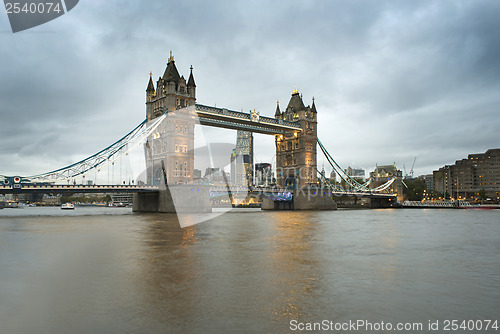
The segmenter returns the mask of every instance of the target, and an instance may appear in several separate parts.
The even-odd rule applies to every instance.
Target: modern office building
[[[236,148],[232,151],[231,158],[231,184],[238,186],[251,186],[253,183],[253,136],[252,132],[237,130]]]
[[[271,164],[269,163],[256,163],[255,166],[255,183],[254,185],[258,187],[268,187],[272,184],[273,178]]]
[[[434,182],[434,178],[433,174],[427,174],[425,175],[421,175],[416,178],[420,180],[421,180],[426,184],[426,188],[427,190],[431,190],[435,189]]]

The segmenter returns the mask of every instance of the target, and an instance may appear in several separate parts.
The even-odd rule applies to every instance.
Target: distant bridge
[[[25,193],[52,194],[98,193],[127,193],[150,192],[155,192],[161,189],[157,186],[145,185],[66,185],[28,184],[24,184],[20,183],[11,185],[0,185],[0,194]],[[249,195],[271,197],[277,200],[292,200],[294,193],[301,190],[269,188],[250,188],[241,187],[228,189],[224,187],[214,187],[210,189],[210,198],[232,195],[236,196]],[[395,195],[387,193],[373,193],[354,191],[342,190],[331,190],[332,196],[349,196],[363,198],[378,198],[385,199],[394,198]],[[316,190],[318,193],[325,190],[326,188],[312,189],[312,195],[316,195]]]
[[[15,184],[11,185],[0,185],[0,194],[25,193],[32,193],[47,194],[54,193],[63,194],[86,193],[125,193],[148,192],[158,191],[158,186],[138,185],[69,185],[23,184]]]

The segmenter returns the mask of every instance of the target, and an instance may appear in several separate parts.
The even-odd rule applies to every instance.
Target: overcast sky
[[[151,69],[155,78],[163,74],[171,49],[179,72],[187,78],[192,64],[197,87],[197,102],[237,110],[257,109],[262,115],[273,116],[278,99],[283,110],[296,84],[307,106],[315,96],[319,122],[318,136],[340,165],[373,170],[376,164],[396,164],[401,170],[405,164],[408,172],[415,156],[415,175],[430,173],[441,166],[500,145],[500,1],[310,1],[147,1],[100,1],[82,0],[72,11],[52,22],[13,35],[4,9],[0,15],[0,175],[30,175],[55,169],[93,154],[117,140],[145,118],[145,91]],[[274,137],[256,134],[256,161],[273,162]],[[236,131],[204,128],[207,139],[216,142],[235,142]],[[324,160],[318,152],[318,166]]]

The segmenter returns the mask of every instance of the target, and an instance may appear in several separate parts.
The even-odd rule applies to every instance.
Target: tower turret
[[[187,87],[187,91],[189,95],[192,98],[188,99],[188,105],[193,105],[195,102],[196,90],[196,86],[193,73],[193,67],[191,64],[190,69],[190,75],[188,79]]]
[[[190,75],[188,81],[188,87],[196,87],[196,86],[193,73],[193,67],[191,64],[190,69]]]
[[[152,71],[150,71],[150,76],[148,85],[146,91],[146,116],[149,121],[152,117],[152,103],[155,93],[154,85],[152,79]]]
[[[154,85],[152,79],[152,71],[150,71],[150,76],[148,85],[146,90],[147,96],[153,96],[155,94],[155,90]]]
[[[281,119],[281,112],[279,106],[279,100],[277,100],[277,105],[275,114],[275,118],[277,119]]]

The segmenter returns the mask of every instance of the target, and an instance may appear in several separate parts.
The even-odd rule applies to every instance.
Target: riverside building
[[[496,201],[500,200],[500,149],[488,149],[485,153],[473,154],[468,155],[467,159],[458,160],[452,165],[446,165],[438,170],[433,172],[435,190],[442,193],[446,190],[446,198],[452,198],[474,200],[480,199],[480,193],[484,190],[486,197]]]

